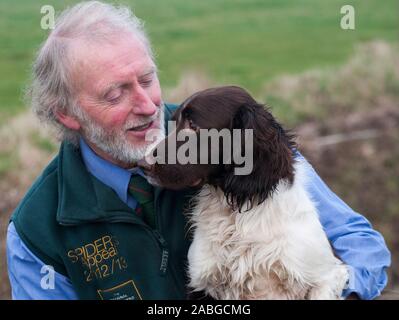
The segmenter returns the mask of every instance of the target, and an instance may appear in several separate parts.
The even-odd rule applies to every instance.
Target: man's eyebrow
[[[138,79],[141,79],[153,74],[156,73],[157,69],[156,71],[156,67],[152,67],[150,68],[145,71],[144,72],[143,74],[138,76]]]
[[[104,97],[112,90],[118,88],[127,84],[127,82],[125,81],[118,81],[120,82],[115,82],[108,85],[101,90],[101,96]],[[151,67],[143,72],[143,74],[138,76],[138,79],[141,80],[144,78],[157,72],[157,68],[155,67]]]
[[[101,96],[104,97],[111,91],[122,86],[126,85],[126,82],[114,82],[116,83],[112,83],[104,88],[101,92]]]

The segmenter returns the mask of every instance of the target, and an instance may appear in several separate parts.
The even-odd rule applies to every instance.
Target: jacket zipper
[[[98,222],[123,223],[128,223],[135,224],[139,225],[143,227],[150,233],[152,237],[158,245],[160,249],[161,253],[161,262],[159,267],[160,275],[162,276],[166,276],[168,268],[169,268],[175,288],[179,292],[180,283],[176,276],[176,272],[173,265],[169,260],[169,250],[167,241],[163,237],[157,229],[153,229],[144,223],[133,218],[131,218],[124,216],[126,217],[118,217],[103,219],[99,219],[95,221]],[[62,225],[67,226],[75,225],[76,224],[62,223]],[[159,228],[158,221],[158,217],[156,217],[156,224]],[[158,212],[158,202],[156,203],[157,208],[156,212]]]
[[[176,279],[174,270],[171,263],[169,263],[169,250],[167,241],[163,237],[157,229],[153,229],[144,223],[135,219],[128,218],[128,217],[123,218],[117,217],[119,218],[109,218],[106,220],[112,223],[117,223],[121,222],[130,223],[136,224],[141,226],[147,230],[158,245],[160,249],[161,253],[161,262],[159,267],[159,271],[161,276],[166,276],[168,268],[171,269],[171,272],[174,283],[178,284]]]
[[[135,219],[131,219],[127,217],[123,218],[117,217],[119,218],[108,218],[107,221],[113,223],[130,223],[139,225],[146,229],[151,235],[152,237],[158,245],[159,248],[161,252],[161,263],[159,269],[161,275],[164,276],[166,275],[169,262],[169,252],[168,245],[166,241],[158,231],[153,229],[147,225]]]
[[[158,201],[155,201],[155,212],[157,213],[156,216],[156,227],[158,230],[154,230],[159,235],[160,239],[162,239],[165,244],[165,246],[167,245],[166,241],[162,236],[159,231],[162,231],[161,228],[158,217],[158,213],[160,212],[159,208],[160,202]],[[180,289],[180,282],[179,282],[177,277],[176,276],[176,271],[173,264],[173,261],[170,261],[169,266],[170,272],[172,276],[174,284],[175,284],[175,290],[176,288],[177,292],[180,292],[179,287]],[[157,200],[161,197],[160,196],[159,194],[158,197],[155,199]]]

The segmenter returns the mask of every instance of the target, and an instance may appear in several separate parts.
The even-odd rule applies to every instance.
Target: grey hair
[[[77,145],[79,136],[78,132],[67,128],[59,122],[56,116],[57,112],[75,116],[80,119],[85,118],[84,111],[79,108],[74,94],[72,79],[73,59],[69,51],[72,40],[81,39],[85,41],[110,41],[118,35],[125,34],[134,36],[143,43],[154,62],[154,55],[148,38],[144,30],[144,23],[134,15],[128,7],[122,6],[118,7],[97,1],[86,1],[65,10],[57,17],[54,29],[39,50],[33,65],[31,85],[27,92],[27,96],[30,100],[32,109],[42,122],[50,124],[56,128],[59,140],[66,140]]]

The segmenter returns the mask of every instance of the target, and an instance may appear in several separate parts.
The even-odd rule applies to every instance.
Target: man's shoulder
[[[56,217],[59,204],[59,188],[60,154],[58,154],[47,166],[36,180],[23,198],[11,217],[18,235],[30,251],[45,264],[53,266],[58,273],[67,274],[61,260],[59,259],[58,248],[60,230],[60,226],[57,222]]]
[[[57,271],[63,273],[62,267],[52,258],[57,256],[54,247],[54,242],[57,237],[59,227],[56,221],[56,214],[58,206],[58,155],[44,170],[36,180],[28,191],[15,210],[11,217],[18,235],[26,246],[43,262],[57,267]]]
[[[171,103],[165,103],[165,119],[170,119],[176,110],[178,109],[179,105]]]
[[[29,212],[28,214],[31,218],[38,212],[42,217],[43,208],[47,206],[51,203],[50,198],[56,196],[57,192],[58,180],[58,156],[52,160],[35,181],[25,195],[18,206],[15,210],[12,216],[12,220],[15,220],[17,218],[24,217],[25,212]]]

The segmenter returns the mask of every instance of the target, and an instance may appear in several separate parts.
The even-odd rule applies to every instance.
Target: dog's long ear
[[[295,148],[294,135],[284,130],[267,109],[261,104],[252,103],[247,105],[242,105],[237,111],[232,122],[232,129],[241,129],[241,150],[245,150],[245,145],[244,133],[245,129],[253,129],[253,171],[248,175],[236,175],[235,170],[238,164],[226,165],[223,177],[219,184],[226,196],[228,203],[234,210],[245,211],[262,202],[274,191],[278,183],[282,179],[286,179],[289,183],[293,182],[294,173],[293,162],[293,149]]]

